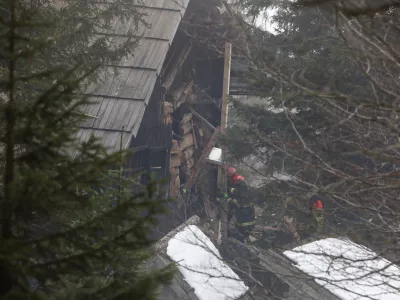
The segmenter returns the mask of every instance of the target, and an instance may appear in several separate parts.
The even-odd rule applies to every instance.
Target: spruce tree
[[[110,28],[112,20],[117,17],[125,21],[142,22],[142,17],[129,0],[118,0],[101,4],[96,2],[75,0],[57,1],[35,1],[3,0],[0,4],[0,171],[2,181],[0,187],[0,299],[155,299],[157,286],[171,278],[171,269],[147,271],[140,268],[151,255],[151,241],[148,234],[157,214],[163,213],[163,200],[157,194],[153,180],[140,194],[132,194],[132,188],[136,179],[123,176],[124,152],[109,154],[95,137],[84,143],[75,138],[79,124],[86,116],[80,113],[80,107],[90,104],[84,92],[88,85],[98,81],[102,65],[112,65],[133,49],[138,40],[133,35],[120,45],[110,45],[111,37],[102,33]]]

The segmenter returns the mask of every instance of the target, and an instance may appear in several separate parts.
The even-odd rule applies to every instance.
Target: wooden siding
[[[138,136],[144,118],[151,119],[150,122],[155,122],[154,118],[145,116],[154,116],[154,113],[146,113],[163,65],[166,55],[188,4],[189,0],[149,0],[143,1],[135,0],[134,5],[136,5],[139,13],[143,13],[146,24],[137,24],[131,19],[124,22],[118,17],[112,23],[112,28],[103,34],[114,35],[109,47],[115,47],[126,41],[128,33],[141,37],[137,48],[115,66],[108,66],[104,68],[101,77],[101,82],[88,88],[87,92],[93,104],[88,105],[83,109],[83,113],[94,116],[81,124],[81,130],[76,134],[78,138],[84,141],[93,135],[101,139],[110,152],[119,151],[122,133],[122,149],[129,147],[132,137]],[[159,127],[154,126],[146,127],[150,130],[156,130],[156,134],[165,133],[161,125],[157,123]],[[145,135],[152,135],[148,131]],[[164,135],[165,140],[169,137]]]

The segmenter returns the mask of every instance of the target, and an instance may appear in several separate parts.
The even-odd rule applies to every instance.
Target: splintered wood
[[[164,124],[172,124],[172,119],[171,114],[173,111],[173,104],[169,102],[165,101],[164,103],[163,110]]]

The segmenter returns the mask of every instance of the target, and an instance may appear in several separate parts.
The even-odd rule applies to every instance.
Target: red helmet
[[[233,184],[236,184],[240,181],[244,181],[245,178],[242,176],[238,174],[235,174],[232,179]]]
[[[317,200],[314,202],[312,207],[315,209],[322,209],[323,207],[322,202],[319,200]]]
[[[235,175],[236,171],[236,169],[232,167],[230,167],[226,169],[226,173],[228,177],[229,176],[230,177]]]

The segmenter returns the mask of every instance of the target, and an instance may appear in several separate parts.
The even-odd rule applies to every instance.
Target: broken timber
[[[205,162],[205,158],[209,155],[216,141],[217,134],[220,132],[220,127],[217,127],[214,132],[207,145],[204,149],[202,154],[197,163],[195,167],[194,173],[184,186],[187,189],[191,187],[198,174]]]
[[[232,50],[232,44],[227,42],[225,45],[224,75],[223,82],[223,89],[221,109],[221,132],[223,133],[227,127],[228,115],[228,101],[230,81],[231,60]],[[223,209],[221,209],[221,218],[219,226],[219,230],[217,240],[219,243],[223,239],[227,239],[227,232],[228,228],[227,219],[227,203],[223,203]],[[218,177],[217,181],[218,183],[218,188],[221,192],[226,193],[227,187],[225,167],[223,165],[218,167]],[[221,161],[224,162],[224,154],[225,150],[223,146],[222,149]]]

